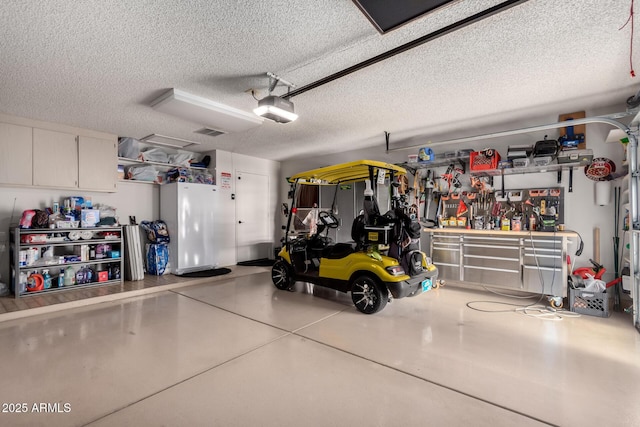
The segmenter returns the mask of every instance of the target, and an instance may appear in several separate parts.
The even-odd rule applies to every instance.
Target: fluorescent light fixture
[[[200,145],[200,143],[198,142],[177,138],[161,135],[155,134],[151,134],[139,139],[142,141],[158,145],[166,146],[176,148],[184,148],[188,146],[195,145]]]
[[[261,116],[267,119],[280,123],[288,123],[294,121],[298,118],[298,115],[294,113],[294,104],[290,101],[274,95],[270,95],[258,101],[258,107],[253,111],[256,115]]]
[[[263,123],[263,119],[248,112],[224,105],[205,98],[188,93],[174,88],[169,90],[151,103],[152,107],[157,110],[226,133],[241,132],[258,126]]]

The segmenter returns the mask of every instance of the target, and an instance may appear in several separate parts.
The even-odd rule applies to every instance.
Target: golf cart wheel
[[[273,282],[277,289],[284,290],[288,290],[295,282],[289,266],[285,261],[279,260],[273,264],[271,275]]]
[[[383,309],[387,304],[389,297],[388,291],[385,285],[381,284],[378,280],[366,275],[362,275],[353,280],[351,290],[352,300],[356,308],[361,312],[365,314],[373,314]]]

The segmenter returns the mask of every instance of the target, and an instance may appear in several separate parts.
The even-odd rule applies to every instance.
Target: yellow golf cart
[[[406,173],[405,169],[395,165],[377,161],[361,160],[299,173],[289,178],[291,207],[285,206],[288,216],[283,246],[272,269],[272,279],[275,286],[282,290],[290,290],[296,281],[307,282],[344,292],[351,292],[353,303],[358,310],[366,314],[372,314],[382,310],[390,299],[417,295],[430,289],[437,284],[438,270],[420,249],[420,224],[408,215],[408,208],[403,197],[398,195],[398,179]],[[316,207],[306,210],[297,208],[298,194],[307,186],[335,186],[336,195],[339,189],[358,182],[366,182],[362,211],[353,218],[342,218],[351,223],[351,242],[334,242],[328,232],[341,226],[341,222],[336,215],[336,196],[330,210],[320,210]],[[384,214],[380,213],[375,195],[377,183],[389,183],[391,209]]]

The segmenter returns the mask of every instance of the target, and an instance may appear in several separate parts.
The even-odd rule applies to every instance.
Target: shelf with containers
[[[540,173],[560,171],[568,170],[573,168],[586,166],[588,163],[577,161],[579,162],[557,163],[552,163],[545,165],[535,165],[516,167],[501,168],[482,170],[470,170],[470,174],[474,176],[496,176],[517,174]]]
[[[470,154],[468,150],[462,150],[458,152],[449,152],[445,153],[440,156],[433,155],[433,160],[425,161],[419,161],[417,156],[413,156],[409,161],[395,164],[402,167],[403,167],[413,174],[415,174],[417,170],[424,169],[428,169],[452,165],[461,169],[466,172],[469,162]]]
[[[208,168],[158,162],[125,158],[119,156],[118,160],[119,168],[118,172],[119,176],[119,182],[154,184],[161,184],[170,181],[165,177],[166,173],[175,168],[180,175],[194,175],[193,182],[199,182],[208,183],[204,181],[210,180],[213,184],[213,175]],[[143,167],[147,170],[138,170],[139,178],[127,178],[130,171],[129,167],[138,165]]]
[[[208,183],[213,185],[213,175],[208,168],[208,162],[196,161],[200,155],[194,152],[184,150],[178,147],[168,146],[164,144],[157,144],[147,141],[139,141],[132,138],[120,138],[118,165],[118,177],[120,182],[161,184],[174,181]],[[165,175],[173,170],[170,177]]]
[[[557,184],[562,183],[562,174],[564,170],[569,170],[568,192],[573,192],[573,172],[575,168],[588,166],[591,163],[592,155],[583,155],[582,152],[578,155],[572,156],[567,155],[557,159],[553,159],[550,163],[543,162],[536,164],[538,160],[535,158],[517,159],[513,160],[514,165],[517,160],[525,161],[525,165],[489,168],[488,169],[475,167],[471,163],[469,173],[472,178],[489,177],[492,181],[494,177],[500,177],[501,181],[501,194],[504,194],[504,188],[505,184],[504,177],[508,175],[546,173],[557,172]],[[508,160],[506,163],[511,164]]]
[[[38,295],[92,286],[119,284],[123,283],[124,265],[124,251],[122,227],[118,226],[109,227],[30,229],[15,228],[11,234],[11,263],[12,289],[16,298]]]

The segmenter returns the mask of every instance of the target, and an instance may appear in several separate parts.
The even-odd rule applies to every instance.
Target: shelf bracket
[[[386,145],[386,149],[387,153],[389,151],[390,133],[386,131],[384,131]]]
[[[569,171],[569,179],[568,192],[573,192],[573,168],[570,168]]]
[[[562,171],[561,169],[557,171],[557,184],[561,184],[562,180]]]
[[[413,175],[415,175],[417,172],[418,168],[414,167],[408,165],[408,163],[402,163],[401,166],[411,173]]]

